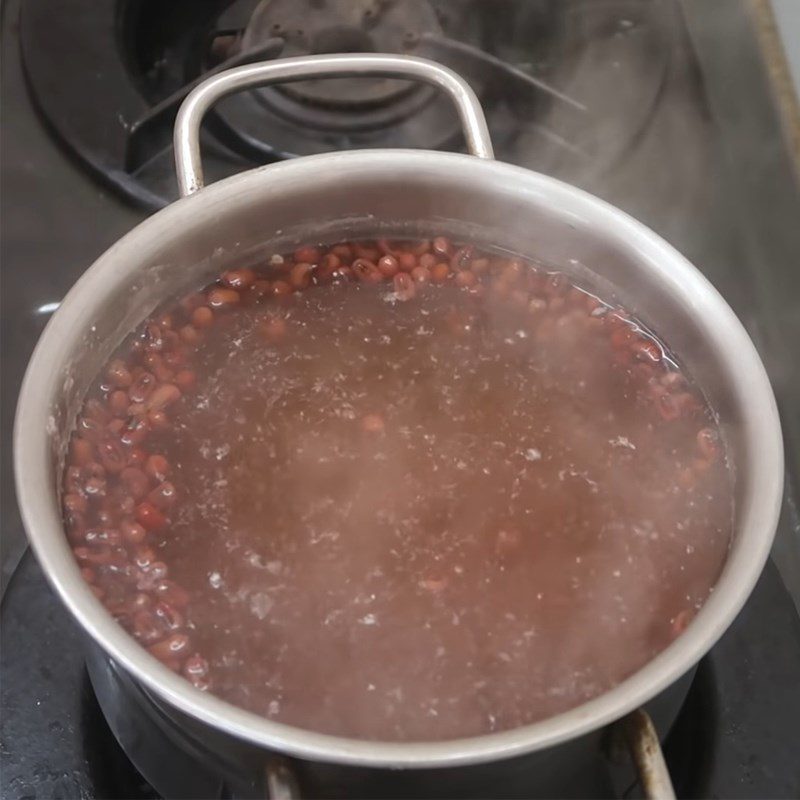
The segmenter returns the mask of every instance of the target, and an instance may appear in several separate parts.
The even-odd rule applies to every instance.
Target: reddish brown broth
[[[423,243],[363,243],[307,248],[259,267],[234,270],[206,289],[153,316],[122,349],[88,396],[71,444],[64,491],[66,529],[85,577],[118,621],[155,655],[201,688],[272,719],[328,733],[384,740],[429,740],[474,735],[518,726],[564,711],[616,685],[667,646],[703,605],[724,563],[731,531],[732,484],[712,410],[658,341],[622,310],[610,308],[566,279],[513,258],[456,247],[442,237]]]

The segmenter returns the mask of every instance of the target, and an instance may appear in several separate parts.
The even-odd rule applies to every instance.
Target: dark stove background
[[[675,29],[673,0],[571,0],[517,0],[445,2],[441,0],[197,0],[128,0],[99,4],[91,0],[60,0],[56,11],[50,0],[27,0],[22,7],[20,32],[26,76],[38,110],[66,146],[99,177],[149,209],[175,198],[170,131],[179,102],[205,74],[252,61],[325,52],[396,52],[432,58],[453,67],[471,81],[488,114],[496,144],[505,159],[569,178],[579,172],[601,172],[612,167],[649,122],[665,78]],[[459,148],[460,134],[455,113],[430,87],[393,79],[343,79],[303,82],[245,92],[221,102],[207,120],[205,144],[212,175],[218,178],[251,165],[322,151],[368,147]],[[619,74],[637,77],[622,91]]]

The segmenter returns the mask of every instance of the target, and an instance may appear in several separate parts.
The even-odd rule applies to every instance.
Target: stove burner
[[[377,3],[369,0],[261,0],[251,16],[242,38],[243,48],[252,48],[276,36],[283,39],[282,57],[351,52],[404,52],[427,31],[441,32],[437,16],[428,0]],[[422,84],[394,79],[376,77],[311,80],[254,90],[250,95],[259,98],[263,109],[303,129],[311,128],[323,135],[336,133],[343,134],[371,131],[400,123],[421,111],[435,97],[435,90]]]
[[[98,4],[88,0],[28,0],[21,7],[20,38],[27,79],[38,108],[68,148],[97,175],[146,207],[158,208],[177,196],[171,149],[171,129],[178,106],[190,89],[211,72],[258,60],[310,53],[364,50],[408,53],[438,60],[464,75],[482,99],[500,158],[581,183],[611,167],[628,150],[650,118],[666,76],[673,31],[674,0],[509,0],[501,4],[469,0],[456,4],[442,0],[213,0],[199,5],[191,0],[120,0]],[[255,165],[293,156],[342,149],[377,147],[460,148],[461,138],[454,111],[429,87],[392,79],[342,79],[302,82],[250,91],[225,99],[206,119],[203,151],[210,181]]]
[[[249,47],[279,35],[284,41],[283,56],[356,52],[398,53],[405,51],[425,32],[443,33],[433,6],[428,0],[413,0],[409,2],[376,2],[368,0],[261,0],[251,16],[243,37],[243,46]],[[350,111],[393,102],[420,88],[418,84],[387,78],[306,80],[281,87],[277,90],[301,103]]]

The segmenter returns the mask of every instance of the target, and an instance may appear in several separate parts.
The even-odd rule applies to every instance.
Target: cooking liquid
[[[132,409],[115,393],[135,391],[106,376],[89,395],[118,410],[126,428],[103,419],[122,440],[128,471],[104,470],[101,495],[68,485],[69,493],[88,499],[81,513],[68,512],[72,543],[90,581],[119,620],[163,660],[215,694],[268,718],[321,732],[379,740],[433,740],[476,735],[515,727],[560,713],[606,691],[649,661],[680,633],[706,599],[725,561],[731,532],[732,486],[712,412],[658,343],[630,318],[571,286],[565,277],[538,272],[507,258],[460,255],[438,239],[443,262],[456,261],[441,285],[428,258],[428,280],[418,283],[356,268],[352,274],[298,269],[287,263],[229,277],[217,304],[211,294],[187,299],[158,329],[179,331],[158,351],[152,329],[119,354],[132,376],[147,353],[160,353],[161,385],[182,386],[177,398]],[[147,416],[147,436],[134,444],[123,443],[137,416]],[[306,247],[294,261],[325,265],[325,251]],[[132,485],[132,470],[147,474],[149,497]],[[110,564],[88,558],[101,546],[117,556]],[[170,347],[186,353],[183,364],[164,364]],[[211,319],[194,307],[205,300],[216,306]],[[462,265],[476,280],[456,278]]]

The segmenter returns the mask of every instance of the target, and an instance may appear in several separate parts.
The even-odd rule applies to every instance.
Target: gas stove
[[[764,65],[760,27],[746,0],[708,0],[702,4],[673,0],[464,0],[212,0],[208,2],[124,0],[99,4],[83,0],[9,0],[3,4],[2,325],[2,434],[8,442],[18,388],[28,357],[49,315],[83,270],[118,237],[177,196],[170,145],[172,124],[181,99],[208,73],[249,62],[310,53],[373,51],[419,55],[447,64],[470,80],[486,111],[498,158],[573,182],[634,214],[675,245],[708,275],[747,325],[771,373],[787,432],[787,498],[772,560],[740,618],[699,667],[684,707],[663,746],[677,796],[797,797],[800,793],[796,754],[800,748],[800,545],[796,495],[800,450],[800,377],[791,366],[791,344],[800,334],[797,280],[790,268],[800,249],[800,191]],[[10,798],[106,797],[111,798],[245,797],[251,791],[226,778],[212,754],[197,751],[149,715],[139,687],[90,647],[51,591],[23,542],[7,448],[2,452],[2,796]],[[209,182],[256,165],[316,152],[369,147],[463,148],[456,119],[431,89],[397,80],[371,78],[299,83],[244,93],[224,100],[209,117],[203,144]],[[396,777],[383,784],[328,789],[330,796],[414,796]],[[563,796],[637,796],[637,788],[598,777],[594,784]]]

